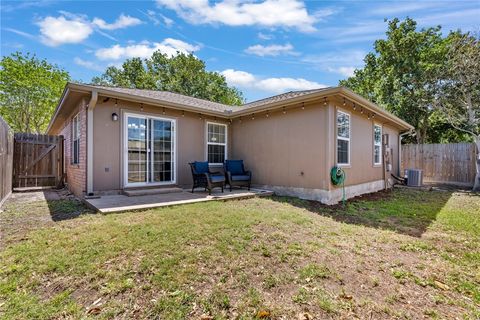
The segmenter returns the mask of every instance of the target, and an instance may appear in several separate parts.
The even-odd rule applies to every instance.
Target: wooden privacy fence
[[[404,169],[416,168],[423,170],[423,177],[425,182],[434,182],[455,184],[469,186],[473,186],[476,173],[476,147],[474,143],[453,143],[449,144],[414,144],[402,145],[402,173]]]
[[[36,134],[16,133],[14,137],[15,142],[14,147],[13,188],[29,187],[52,186],[58,187],[62,185],[64,172],[63,167],[63,136],[56,136]]]
[[[4,120],[0,116],[0,207],[6,199],[10,194],[12,190],[12,180],[13,162],[14,142],[14,138],[13,133],[10,128]]]

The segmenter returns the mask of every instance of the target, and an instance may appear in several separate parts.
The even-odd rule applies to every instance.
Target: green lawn
[[[229,319],[273,318],[298,319],[301,314],[308,320],[308,313],[316,318],[388,318],[416,319],[425,317],[475,319],[480,317],[480,196],[464,192],[418,191],[397,189],[392,193],[383,193],[350,202],[346,207],[327,207],[314,202],[276,197],[224,202],[209,202],[137,212],[105,215],[91,214],[78,202],[71,200],[21,202],[10,200],[1,214],[0,267],[0,319],[94,318]]]

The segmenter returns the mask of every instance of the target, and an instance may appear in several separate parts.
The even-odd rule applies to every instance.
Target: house
[[[399,174],[401,135],[413,129],[409,124],[346,88],[334,87],[285,93],[239,106],[230,106],[169,92],[68,83],[47,130],[48,134],[65,136],[65,169],[68,188],[77,196],[119,193],[128,188],[160,186],[191,186],[192,180],[188,163],[197,160],[208,160],[212,166],[221,169],[224,158],[243,159],[253,176],[252,184],[273,190],[278,194],[317,200],[329,204],[338,202],[342,196],[342,188],[331,184],[330,171],[333,166],[340,166],[346,172],[345,189],[347,198],[381,189],[389,183],[390,173]]]

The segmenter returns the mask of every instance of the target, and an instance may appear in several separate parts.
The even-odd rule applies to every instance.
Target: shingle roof
[[[106,90],[139,97],[147,98],[189,106],[194,108],[198,108],[213,111],[229,113],[257,107],[268,104],[287,100],[308,94],[320,92],[329,88],[323,88],[310,90],[296,91],[292,91],[252,102],[239,106],[232,106],[201,99],[188,96],[181,94],[165,91],[116,87],[96,85],[86,85],[82,84],[82,86]]]
[[[294,98],[309,94],[320,92],[330,88],[326,87],[328,88],[322,88],[309,90],[297,91],[292,91],[274,96],[244,104],[241,109],[253,108],[277,102],[285,101]]]
[[[207,110],[223,112],[229,112],[235,107],[198,98],[196,98],[176,93],[165,91],[142,89],[126,88],[105,86],[93,85],[86,85],[93,88],[102,89],[115,92],[126,94],[139,97],[147,98],[189,106],[195,108],[199,108]]]

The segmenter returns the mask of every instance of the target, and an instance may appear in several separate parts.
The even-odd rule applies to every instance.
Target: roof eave
[[[124,93],[97,87],[95,89],[90,86],[85,86],[76,84],[74,85],[80,88],[88,88],[97,91],[99,95],[109,96],[134,102],[145,103],[158,106],[164,106],[179,110],[182,110],[196,113],[200,113],[203,115],[209,115],[226,118],[229,118],[230,113],[226,114],[226,112],[222,111],[209,110],[201,108],[194,107],[182,104],[164,100],[145,97]]]
[[[238,117],[246,115],[253,113],[265,111],[274,109],[279,108],[301,102],[306,102],[317,99],[320,97],[331,95],[335,93],[338,87],[331,87],[333,88],[328,88],[319,92],[314,92],[296,97],[284,100],[274,102],[265,104],[257,107],[246,108],[235,111],[232,112],[232,118]]]
[[[338,87],[339,93],[349,99],[354,100],[368,109],[384,117],[389,119],[396,124],[407,131],[414,130],[414,127],[405,121],[396,116],[363,97],[344,87]]]

